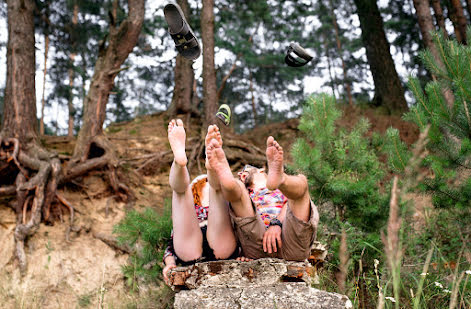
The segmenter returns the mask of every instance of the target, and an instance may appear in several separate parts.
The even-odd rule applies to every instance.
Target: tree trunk
[[[73,103],[73,98],[74,76],[74,63],[76,55],[75,52],[75,42],[71,42],[72,47],[72,51],[69,57],[70,61],[70,65],[68,70],[69,84],[68,110],[68,136],[73,138],[74,134],[74,119],[75,111]],[[77,2],[74,2],[73,16],[72,21],[72,28],[71,32],[76,32],[76,28],[78,21],[78,12],[79,8]],[[71,40],[75,36],[71,34]]]
[[[348,82],[347,71],[344,59],[343,58],[343,53],[339,32],[339,28],[333,6],[332,0],[330,0],[330,11],[331,13],[333,26],[335,31],[335,35],[337,46],[337,51],[339,55],[341,61],[343,73],[343,79],[345,90],[347,96],[348,103],[351,107],[353,104],[353,102],[350,83]]]
[[[179,114],[189,114],[192,110],[192,102],[193,88],[194,72],[192,66],[192,61],[186,59],[180,55],[177,55],[175,68],[174,71],[174,87],[172,101],[169,110],[170,117],[172,118]],[[182,9],[187,20],[190,18],[190,8],[187,0],[177,0],[178,3]]]
[[[466,30],[467,24],[462,4],[461,5],[461,0],[450,0],[450,7],[449,5],[450,13],[450,17],[452,17],[452,21],[454,26],[457,39],[460,43],[465,44],[466,44],[467,40],[466,35]]]
[[[2,177],[2,185],[9,182],[6,187],[0,187],[0,195],[17,194],[16,208],[17,224],[14,235],[16,246],[16,254],[22,274],[26,269],[26,258],[24,246],[27,237],[35,233],[39,226],[43,207],[51,203],[55,195],[55,184],[61,170],[60,162],[54,155],[44,150],[39,144],[37,128],[35,88],[35,37],[34,18],[35,2],[31,0],[8,0],[8,33],[7,56],[7,79],[5,93],[5,108],[3,128],[0,134],[0,160],[16,168],[6,177]],[[10,188],[15,188],[12,192]]]
[[[466,9],[468,13],[468,16],[471,22],[471,0],[466,0]]]
[[[109,33],[105,42],[100,42],[99,51],[99,55],[95,65],[95,69],[87,95],[84,99],[83,106],[83,123],[79,133],[72,160],[72,164],[76,164],[78,161],[83,162],[92,157],[99,156],[105,149],[95,149],[98,153],[93,153],[92,145],[102,148],[99,144],[106,143],[103,138],[103,125],[106,114],[106,107],[115,78],[120,71],[124,70],[121,66],[135,46],[139,36],[144,18],[144,0],[128,0],[128,6],[129,10],[128,17],[120,25],[116,25],[117,20],[116,15],[118,2],[114,1],[114,7],[110,25]],[[96,139],[101,139],[100,143]]]
[[[445,71],[445,66],[443,62],[439,51],[437,47],[433,41],[432,34],[435,30],[431,13],[430,8],[429,0],[413,0],[414,5],[418,19],[419,27],[421,32],[425,47],[430,50],[439,68]],[[451,109],[454,103],[454,98],[453,93],[448,89],[444,89],[443,94],[448,105]]]
[[[44,119],[45,99],[45,88],[47,72],[47,62],[49,47],[49,36],[47,32],[45,35],[45,42],[44,61],[43,80],[42,91],[41,108],[40,129],[40,135],[44,135],[45,133]]]
[[[251,74],[251,71],[249,75],[250,83],[251,101],[252,107],[252,111],[254,123],[254,128],[258,127],[257,126],[257,115],[255,99],[253,84],[252,72]]]
[[[374,101],[376,106],[383,106],[390,112],[397,112],[402,113],[408,109],[404,94],[404,90],[396,70],[395,65],[390,52],[390,46],[385,34],[381,15],[378,8],[376,0],[355,0],[355,2],[362,32],[362,40],[365,47],[369,65],[371,70],[375,86],[375,94]]]
[[[445,20],[442,7],[441,8],[440,0],[432,0],[431,2],[434,12],[436,22],[441,31],[445,38],[448,38],[448,33],[446,29],[445,22]]]
[[[4,119],[2,132],[2,136],[16,138],[21,144],[25,144],[38,141],[36,110],[35,81],[35,47],[33,11],[35,7],[34,1],[30,0],[8,0],[8,28],[7,63],[7,79],[5,91],[4,106]]]
[[[217,94],[216,76],[214,54],[214,48],[215,44],[214,37],[214,0],[203,0],[203,3],[201,15],[201,26],[203,49],[203,99],[206,125],[214,124],[216,123],[216,119],[215,115],[218,109]]]
[[[325,55],[327,59],[327,64],[330,80],[330,85],[332,89],[332,94],[336,101],[336,98],[337,100],[335,81],[335,72],[332,72],[332,62],[329,51],[328,44],[325,34],[322,35],[322,36],[324,43],[324,49]]]

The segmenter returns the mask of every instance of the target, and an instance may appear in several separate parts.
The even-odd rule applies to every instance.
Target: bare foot
[[[219,182],[218,177],[214,170],[211,166],[208,160],[207,150],[208,150],[210,144],[212,139],[214,139],[220,144],[218,145],[222,145],[222,138],[219,129],[216,125],[211,125],[208,127],[208,131],[205,139],[206,155],[205,165],[207,170],[208,177],[208,181],[211,187],[217,191],[221,189],[221,186]]]
[[[186,166],[187,162],[188,162],[185,151],[185,145],[186,135],[182,120],[178,119],[176,120],[172,119],[168,126],[168,138],[174,157],[175,163],[181,166]]]
[[[271,135],[267,140],[267,145],[266,154],[268,165],[268,169],[267,188],[270,190],[274,190],[278,188],[284,179],[283,156],[283,150],[281,146],[276,142]]]
[[[211,142],[212,139],[215,139],[221,146],[221,148],[223,143],[222,138],[219,129],[216,125],[211,125],[208,127],[208,131],[205,140],[205,144],[206,150],[207,152],[208,147]],[[212,169],[208,161],[207,154],[205,163],[206,167],[208,170]]]
[[[207,146],[207,160],[211,170],[213,170],[216,174],[223,191],[231,191],[237,189],[238,185],[231,171],[223,150],[220,143],[214,137]]]

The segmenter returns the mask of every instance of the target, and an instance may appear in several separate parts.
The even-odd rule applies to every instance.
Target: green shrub
[[[432,195],[434,206],[441,208],[462,208],[471,206],[471,147],[471,55],[471,47],[459,44],[453,40],[445,40],[438,32],[432,35],[440,53],[441,61],[446,65],[442,69],[429,51],[424,51],[420,54],[422,62],[436,78],[437,80],[427,83],[423,89],[419,80],[413,77],[409,78],[409,87],[416,100],[416,104],[410,108],[410,112],[406,114],[405,118],[415,122],[421,130],[430,125],[427,149],[430,153],[423,159],[423,166],[431,172],[418,185],[419,189]],[[392,160],[398,161],[399,153],[392,146],[388,151]],[[451,108],[444,95],[447,88],[454,98]],[[397,132],[392,132],[389,138],[398,141]],[[405,168],[395,164],[400,172]]]
[[[146,208],[143,212],[134,211],[130,211],[122,221],[114,227],[114,233],[118,235],[118,240],[121,244],[125,244],[134,249],[128,265],[123,266],[123,272],[127,280],[128,285],[134,289],[137,288],[137,279],[141,278],[145,280],[154,280],[160,278],[162,269],[161,264],[162,258],[172,231],[171,206],[170,201],[166,201],[163,211],[161,214],[150,208]]]
[[[386,218],[389,193],[380,191],[379,183],[383,179],[385,166],[380,161],[372,145],[372,140],[366,136],[369,126],[367,119],[361,119],[350,132],[336,127],[335,122],[341,115],[341,111],[336,107],[335,98],[324,94],[308,98],[303,112],[299,127],[304,136],[294,143],[292,152],[295,163],[294,168],[300,170],[309,180],[311,196],[317,205],[329,202],[333,203],[339,219],[344,219],[365,231],[374,231],[383,226]]]

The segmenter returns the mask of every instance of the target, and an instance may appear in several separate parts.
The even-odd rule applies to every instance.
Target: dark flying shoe
[[[217,114],[216,112],[216,117],[219,119],[227,126],[230,124],[231,120],[231,110],[229,106],[225,104],[222,104],[219,108]]]
[[[201,49],[198,41],[191,28],[185,19],[184,14],[179,5],[175,3],[168,3],[164,8],[164,15],[166,20],[169,27],[168,30],[175,43],[177,51],[184,57],[190,60],[195,60],[199,57],[201,53]]]
[[[298,44],[293,42],[294,43],[291,43],[287,50],[285,60],[286,64],[293,67],[300,67],[305,65],[313,59],[313,57],[303,48]]]

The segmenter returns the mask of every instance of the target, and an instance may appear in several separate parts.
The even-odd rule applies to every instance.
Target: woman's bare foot
[[[237,182],[233,176],[221,145],[216,138],[213,138],[207,146],[207,161],[211,170],[213,170],[217,176],[219,182],[223,191],[233,193],[234,190],[238,190],[239,186]]]
[[[211,187],[216,190],[220,190],[221,186],[218,180],[218,176],[217,175],[209,163],[208,158],[207,151],[212,139],[215,139],[221,146],[222,144],[222,138],[219,129],[216,125],[211,125],[208,127],[208,131],[205,139],[206,155],[205,165],[207,170],[208,176],[208,181]]]
[[[223,143],[222,138],[219,129],[216,125],[211,125],[208,127],[208,131],[207,134],[205,138],[205,142],[206,152],[208,148],[208,147],[211,142],[212,139],[216,139],[216,140],[221,146],[221,148]],[[207,169],[209,170],[212,168],[211,167],[208,161],[207,154],[205,164]]]
[[[176,120],[172,119],[168,126],[168,138],[174,157],[175,163],[181,166],[186,166],[187,162],[188,162],[185,151],[185,145],[186,135],[182,120],[178,119]]]
[[[281,146],[276,142],[271,135],[267,140],[267,145],[266,154],[268,165],[268,169],[267,188],[270,190],[274,190],[278,188],[282,184],[284,179],[283,156],[283,150]]]

